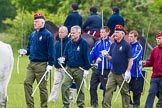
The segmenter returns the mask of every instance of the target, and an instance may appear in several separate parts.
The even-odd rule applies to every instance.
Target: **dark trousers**
[[[150,84],[149,93],[147,97],[146,103],[145,104],[145,108],[152,108],[153,106],[154,101],[155,97],[157,94],[159,90],[159,88],[162,88],[162,77],[157,77],[155,78],[151,78]],[[159,95],[160,96],[159,99],[161,99],[161,96]],[[158,103],[160,102],[159,100]]]
[[[133,98],[132,96],[133,102],[130,103],[137,106],[141,105],[140,104],[140,100],[141,94],[143,90],[143,83],[144,81],[142,77],[137,77],[139,78],[136,77],[132,77],[130,83],[129,82],[130,91],[134,92],[133,93]]]
[[[105,91],[103,91],[103,96],[105,92],[106,82],[107,84],[108,75],[110,71],[111,70],[104,70],[103,75],[101,75],[101,71],[96,70],[98,69],[93,68],[92,71],[93,71],[90,82],[90,94],[91,102],[91,106],[98,106],[98,99],[97,90],[99,83],[101,83],[101,87],[99,88],[101,88]]]
[[[156,103],[156,108],[162,108],[162,88],[159,87],[159,90],[157,94],[158,100],[157,105]]]

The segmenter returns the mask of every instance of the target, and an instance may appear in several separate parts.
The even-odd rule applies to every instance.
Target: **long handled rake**
[[[148,40],[148,37],[151,25],[153,18],[151,16],[151,19],[149,23],[148,28],[146,39],[146,44],[145,42],[144,50],[143,59],[142,59],[143,61],[146,57],[146,49],[148,48],[146,48]],[[149,83],[142,73],[141,74],[147,84],[149,85]],[[143,92],[144,94],[145,88],[145,84],[144,87]],[[145,77],[147,75],[145,72]],[[142,67],[141,68],[142,70]]]

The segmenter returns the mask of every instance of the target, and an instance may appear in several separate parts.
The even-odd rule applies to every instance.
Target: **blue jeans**
[[[156,78],[151,78],[150,84],[149,93],[147,97],[146,103],[145,104],[145,108],[153,108],[153,105],[155,97],[159,89],[159,86],[161,90],[162,86],[162,77],[158,77]]]

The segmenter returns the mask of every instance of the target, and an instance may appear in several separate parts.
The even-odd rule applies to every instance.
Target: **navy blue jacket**
[[[55,54],[54,45],[54,36],[44,27],[42,28],[41,28],[39,32],[36,31],[32,32],[29,38],[29,41],[26,49],[27,51],[27,55],[29,55],[29,59],[34,62],[47,62],[49,63],[47,64],[52,66],[54,63],[54,52]]]
[[[62,56],[64,55],[62,55],[61,56],[61,39],[58,39],[60,40],[56,42],[55,47],[56,52],[55,53],[55,58],[54,65],[56,68],[60,68],[61,67],[58,63],[58,60],[57,59]],[[64,39],[63,37],[62,44],[62,54],[64,53],[64,50],[66,45],[70,39],[70,37],[69,39],[67,35]],[[66,66],[66,63],[64,63],[63,66]]]
[[[66,19],[64,23],[64,27],[65,25],[68,29],[68,31],[69,33],[72,26],[77,25],[81,27],[82,27],[82,16],[77,12],[73,12],[69,14]]]
[[[94,61],[92,60],[97,60],[97,58],[101,58],[102,60],[102,55],[101,52],[102,50],[106,50],[109,51],[111,43],[110,38],[109,40],[109,36],[107,39],[103,40],[101,39],[95,43],[95,45],[92,50],[90,54],[90,62]],[[111,69],[111,65],[110,61],[105,58],[107,57],[104,57],[104,69]],[[99,63],[98,64],[98,70],[101,71],[102,69],[102,61]]]
[[[142,58],[143,54],[143,49],[140,43],[137,41],[136,43],[132,44],[131,43],[132,49],[133,59],[133,63],[131,71],[131,76],[134,77],[142,77],[142,69],[139,67],[141,67],[139,63]]]
[[[124,20],[122,16],[118,13],[114,13],[113,15],[112,13],[112,17],[111,15],[106,24],[106,26],[108,26],[110,28],[111,32],[111,34],[114,33],[115,26],[118,24],[121,25],[125,26],[124,25]]]
[[[65,59],[67,62],[67,66],[72,67],[81,67],[85,69],[85,70],[89,70],[91,66],[90,63],[90,47],[86,40],[85,40],[80,36],[79,40],[77,41],[79,42],[75,42],[72,40],[70,40],[67,44],[65,48],[64,55]]]
[[[100,31],[100,29],[102,26],[102,18],[96,13],[92,13],[91,16],[90,15],[84,23],[82,27],[82,29],[84,29],[88,26],[89,26],[89,30]]]
[[[132,58],[132,49],[129,43],[127,43],[123,38],[120,42],[116,42],[112,43],[111,47],[110,48],[110,56],[112,56],[112,61],[111,59],[112,67],[111,72],[117,74],[121,74],[125,73],[126,70],[128,66],[128,59],[131,58]]]

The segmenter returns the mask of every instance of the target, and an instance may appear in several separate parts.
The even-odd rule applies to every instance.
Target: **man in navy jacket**
[[[68,32],[70,32],[71,27],[75,25],[77,25],[81,27],[82,27],[82,17],[78,12],[78,4],[76,3],[74,3],[71,5],[73,10],[67,17],[64,23],[64,27],[65,25],[68,29]]]
[[[61,84],[64,77],[65,72],[64,71],[59,64],[57,59],[63,55],[66,45],[70,40],[67,35],[68,35],[68,31],[67,27],[63,26],[62,25],[59,29],[59,39],[56,43],[55,46],[55,50],[57,50],[55,53],[55,57],[54,64],[55,68],[54,75],[54,82],[53,87],[51,91],[51,93],[49,97],[48,101],[55,102],[56,102],[56,101],[58,98]],[[66,67],[66,63],[64,63],[63,66]]]
[[[87,33],[92,35],[98,38],[100,37],[100,29],[102,26],[102,19],[97,13],[97,8],[94,6],[93,5],[90,9],[91,15],[87,18],[82,27],[83,30],[88,29],[88,32]]]
[[[116,25],[115,30],[114,36],[115,42],[113,43],[112,44],[110,48],[109,54],[106,55],[106,58],[110,60],[111,60],[112,66],[111,70],[109,74],[108,79],[106,86],[106,89],[103,101],[102,108],[111,108],[111,103],[113,95],[113,93],[116,89],[118,85],[121,87],[121,91],[120,91],[122,98],[122,107],[124,108],[128,108],[130,103],[129,85],[128,83],[129,83],[131,78],[130,71],[132,67],[133,62],[132,55],[132,50],[130,44],[128,43],[124,40],[125,32],[124,27],[121,25]],[[123,87],[122,85],[123,83]]]
[[[19,50],[19,54],[24,55],[29,55],[29,58],[30,62],[27,68],[26,76],[25,77],[24,82],[24,86],[25,96],[27,108],[34,108],[34,100],[32,96],[32,91],[33,87],[32,86],[35,80],[37,81],[37,84],[45,73],[46,72],[51,72],[53,64],[54,64],[54,55],[55,51],[54,44],[54,36],[48,31],[44,25],[45,24],[45,20],[43,15],[38,13],[35,13],[34,16],[34,28],[36,30],[32,32],[29,38],[29,41],[26,49],[21,49]],[[47,80],[44,78],[40,84],[39,87],[40,92],[40,96],[41,108],[47,108],[48,91],[46,85],[47,87]]]
[[[124,26],[124,19],[123,18],[119,13],[120,10],[119,9],[117,6],[113,6],[112,9],[112,17],[111,15],[106,24],[106,27],[107,25],[110,29],[110,36],[114,33],[115,27],[117,24],[120,25]]]
[[[91,67],[90,62],[90,47],[88,43],[82,38],[81,33],[81,28],[78,26],[73,26],[71,29],[71,39],[73,39],[69,41],[66,46],[65,49],[63,56],[63,57],[58,58],[59,63],[65,64],[63,63],[67,61],[67,71],[73,78],[72,80],[69,76],[70,75],[65,74],[65,76],[64,80],[62,84],[62,98],[64,106],[64,108],[69,108],[70,101],[69,100],[69,89],[73,81],[74,78],[74,82],[75,81],[78,93],[77,104],[79,108],[83,108],[84,106],[84,92],[82,83],[83,79],[85,79],[89,72],[88,71],[90,68]],[[81,88],[80,91],[79,90],[79,88]]]

